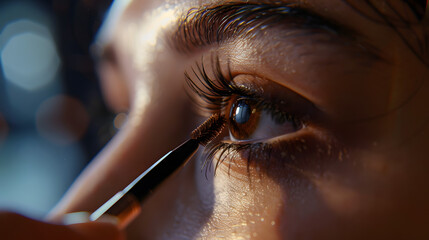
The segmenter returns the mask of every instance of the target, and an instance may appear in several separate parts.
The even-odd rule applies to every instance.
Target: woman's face
[[[427,104],[429,100],[428,56],[423,44],[428,30],[403,0],[371,1],[321,0],[291,1],[133,0],[116,1],[97,41],[102,53],[99,68],[106,101],[115,111],[128,111],[128,120],[121,130],[89,166],[56,209],[55,215],[84,210],[93,211],[167,152],[187,138],[189,133],[210,114],[219,112],[227,117],[228,123],[221,136],[205,149],[214,155],[209,157],[201,151],[185,168],[170,178],[143,204],[140,216],[127,229],[130,237],[148,239],[191,239],[195,238],[258,239],[320,239],[397,238],[416,239],[427,234],[429,190],[427,185],[429,133]],[[209,88],[208,83],[218,84],[220,89]]]

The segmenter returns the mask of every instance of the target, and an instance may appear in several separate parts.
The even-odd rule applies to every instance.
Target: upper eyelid
[[[293,114],[305,123],[311,115],[314,119],[318,119],[320,110],[309,101],[300,97],[296,97],[300,94],[284,89],[288,92],[282,92],[281,101],[275,103],[273,98],[266,95],[260,85],[254,85],[253,81],[247,82],[252,85],[234,82],[235,76],[231,72],[229,64],[225,74],[220,65],[220,61],[217,55],[211,57],[212,65],[212,75],[215,77],[210,77],[205,68],[203,59],[196,63],[196,69],[192,68],[193,77],[186,72],[185,73],[186,82],[194,94],[198,95],[198,99],[194,98],[192,94],[188,94],[192,99],[196,100],[197,106],[209,111],[210,113],[221,112],[225,113],[230,103],[231,98],[235,96],[248,98],[257,101],[259,106],[263,107],[273,113],[283,113],[283,115]],[[206,104],[197,104],[201,98]],[[281,103],[283,102],[289,102],[289,104]],[[198,86],[198,81],[202,85]]]
[[[252,89],[248,89],[238,85],[233,80],[234,77],[228,67],[226,75],[222,70],[219,59],[217,55],[216,56],[212,56],[211,60],[212,64],[212,73],[213,77],[210,77],[206,69],[203,58],[202,57],[201,62],[197,62],[192,70],[192,76],[187,72],[184,73],[186,82],[191,91],[197,94],[201,99],[210,105],[211,103],[215,107],[204,107],[212,110],[223,110],[226,106],[226,102],[225,98],[231,97],[234,94],[252,97],[257,93]],[[194,81],[194,76],[198,82]]]

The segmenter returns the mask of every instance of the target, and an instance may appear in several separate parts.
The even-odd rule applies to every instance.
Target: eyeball
[[[229,119],[230,135],[233,140],[245,140],[249,138],[258,126],[260,116],[260,112],[257,107],[255,102],[249,99],[237,99],[232,105],[230,110]]]
[[[252,141],[268,139],[285,134],[294,132],[300,129],[302,126],[292,115],[272,108],[272,105],[267,105],[250,98],[242,97],[232,98],[232,104],[230,105],[228,121],[229,131],[231,140],[236,141]]]

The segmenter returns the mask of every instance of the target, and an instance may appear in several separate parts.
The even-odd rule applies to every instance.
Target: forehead
[[[412,18],[414,13],[419,11],[412,8],[409,1],[399,0],[386,1],[382,0],[367,1],[353,0],[249,0],[242,1],[238,0],[224,0],[115,0],[99,34],[97,40],[98,46],[113,45],[119,50],[130,49],[127,55],[135,55],[142,41],[149,43],[157,41],[160,36],[169,36],[159,34],[166,29],[173,29],[171,26],[177,25],[179,19],[185,15],[191,8],[198,8],[234,2],[259,3],[266,3],[277,4],[281,3],[298,5],[302,8],[309,10],[323,17],[340,23],[351,30],[360,34],[366,42],[373,44],[377,48],[384,48],[387,42],[394,42],[407,41],[409,34],[405,34],[399,33],[392,28],[389,23],[383,22],[385,15],[390,13],[389,17],[396,13],[399,17],[407,16]],[[411,42],[411,44],[406,43],[405,45],[416,45],[417,43]],[[415,4],[419,10],[418,4]]]
[[[346,4],[344,4],[344,0],[318,0],[292,1],[288,0],[280,1],[257,1],[246,1],[198,0],[115,0],[113,3],[105,22],[97,38],[97,43],[102,46],[113,43],[116,45],[123,43],[125,48],[130,48],[131,40],[137,41],[146,40],[150,37],[154,38],[161,31],[175,23],[192,8],[197,8],[205,6],[225,4],[231,2],[274,3],[291,3],[300,5],[304,8],[310,9],[320,15],[329,17],[331,19],[340,19],[344,22],[348,22],[351,26],[359,27],[362,23],[354,21],[352,17],[353,13],[351,8]],[[115,48],[122,48],[122,46],[115,46]],[[131,56],[136,52],[130,52]],[[347,16],[346,20],[343,16]]]
[[[162,11],[172,11],[171,15],[167,16],[171,21],[178,18],[184,14],[190,9],[217,4],[222,4],[230,2],[250,2],[238,0],[233,1],[229,0],[151,0],[114,0],[104,23],[97,37],[98,43],[103,43],[113,41],[114,33],[117,32],[123,32],[124,25],[130,25],[135,24],[140,21],[143,21],[155,23],[160,17],[155,15],[151,18],[147,16],[155,11],[161,12]],[[295,3],[304,3],[309,5],[313,5],[313,2],[319,5],[325,3],[334,2],[339,0],[319,0],[315,1],[309,0],[303,1],[292,1]],[[271,1],[260,1],[256,0],[251,2],[260,3],[273,2]],[[283,2],[292,2],[287,0]],[[284,1],[276,1],[280,3]],[[333,4],[334,7],[337,4]]]

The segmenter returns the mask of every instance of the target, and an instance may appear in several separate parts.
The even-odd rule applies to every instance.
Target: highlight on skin
[[[175,129],[185,138],[192,127],[183,127],[203,121],[195,113],[204,115],[219,114],[225,118],[225,128],[181,175],[167,182],[159,192],[142,205],[144,213],[128,229],[129,235],[136,238],[193,239],[225,238],[264,239],[378,239],[407,237],[414,239],[427,235],[425,213],[429,194],[424,185],[427,174],[428,112],[424,110],[428,100],[426,27],[421,23],[423,5],[420,1],[378,0],[308,0],[304,1],[158,1],[146,5],[139,1],[132,2],[119,28],[115,29],[112,42],[119,55],[120,68],[126,72],[133,92],[136,82],[149,79],[152,84],[149,107],[135,114],[134,121],[149,129],[122,131],[123,144],[108,156],[109,172],[95,172],[114,182],[110,187],[118,186],[117,181],[128,178],[136,167],[145,168],[148,161],[140,157],[158,151],[159,146],[147,141],[148,136],[155,136],[163,146],[177,141]],[[154,30],[141,23],[164,9],[174,13],[167,27]],[[151,30],[158,38],[154,45],[128,45],[130,39],[139,42],[132,33],[139,35]],[[77,197],[65,209],[91,207],[91,201]],[[191,90],[187,92],[198,106],[195,112],[181,86],[185,83]],[[129,164],[122,174],[112,174],[119,163],[126,165],[123,156]],[[86,187],[76,187],[75,196],[86,196]],[[151,59],[133,66],[133,62],[137,57]],[[108,190],[93,189],[101,196]],[[150,129],[160,129],[169,134],[158,133]],[[134,158],[131,149],[140,151]],[[94,180],[87,176],[84,182]]]

